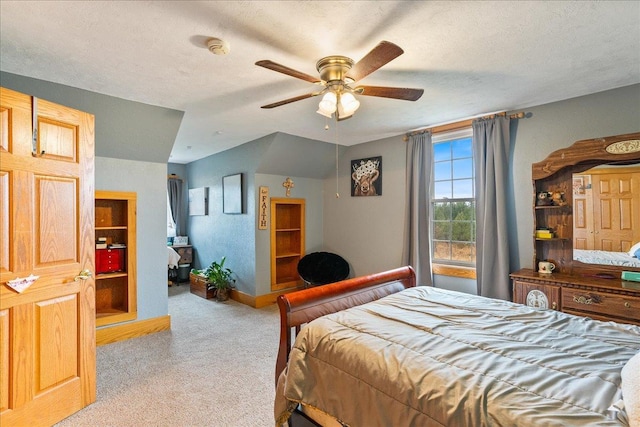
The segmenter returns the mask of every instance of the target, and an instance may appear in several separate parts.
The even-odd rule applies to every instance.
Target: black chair
[[[350,273],[350,268],[346,260],[337,254],[326,252],[316,252],[305,255],[300,261],[297,266],[298,273],[305,283],[305,287],[322,285],[331,283],[346,279]]]

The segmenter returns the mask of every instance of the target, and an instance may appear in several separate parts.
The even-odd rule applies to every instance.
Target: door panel
[[[78,304],[77,295],[71,295],[50,300],[38,302],[35,306],[35,315],[37,324],[36,349],[35,353],[38,357],[36,371],[36,395],[79,376],[77,350],[78,332],[76,327],[77,321],[77,312],[75,308]],[[64,348],[65,358],[58,357],[59,350]]]
[[[95,279],[75,280],[82,269],[94,270],[94,145],[93,116],[42,100],[35,102],[38,140],[32,141],[32,97],[2,88],[0,99],[0,156],[0,193],[2,197],[0,209],[0,226],[2,238],[0,273],[0,359],[2,363],[0,385],[0,425],[51,425],[95,401]],[[20,293],[9,287],[7,282],[18,277],[25,278],[31,274],[39,277],[30,287]]]
[[[10,210],[9,203],[3,203],[0,206],[0,231],[3,237],[6,236],[9,238],[3,238],[0,242],[0,272],[7,272],[9,268],[10,251],[9,250],[12,237],[11,232],[13,228],[10,225]],[[10,174],[4,171],[0,171],[0,200],[9,200],[9,180]]]
[[[638,221],[640,209],[640,198],[634,196],[640,189],[640,172],[611,173],[594,174],[594,192],[595,222],[595,249],[619,252],[627,252],[632,245],[640,239],[640,231]]]
[[[76,127],[71,125],[57,121],[44,118],[39,118],[38,124],[39,140],[38,151],[41,157],[75,162],[77,150]]]
[[[37,235],[36,258],[35,268],[37,268],[53,264],[71,263],[78,263],[77,240],[77,202],[76,198],[77,190],[76,180],[47,176],[36,176],[35,181],[37,206],[36,217],[36,231]],[[78,269],[77,264],[71,268]]]
[[[9,359],[9,341],[3,338],[0,342],[0,413],[1,413],[7,410],[9,405],[10,386],[9,377],[10,368]],[[9,310],[0,310],[0,337],[4,337],[9,336]]]

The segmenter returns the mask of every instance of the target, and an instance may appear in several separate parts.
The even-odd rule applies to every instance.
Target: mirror
[[[622,271],[640,271],[640,266],[621,266],[601,259],[577,260],[580,251],[590,251],[621,252],[640,240],[640,234],[621,237],[603,230],[608,227],[594,228],[594,218],[599,218],[603,224],[612,224],[622,218],[626,221],[621,228],[640,231],[640,182],[635,174],[640,166],[640,132],[577,141],[568,147],[559,149],[549,154],[544,160],[532,164],[532,178],[534,186],[534,228],[562,226],[553,239],[534,239],[534,270],[538,268],[537,263],[541,260],[555,260],[556,272],[586,275],[607,273],[619,278]],[[609,181],[596,180],[594,171],[608,168],[629,168],[634,178]],[[569,208],[557,206],[559,208],[537,206],[537,194],[544,191],[564,193],[564,200]],[[623,193],[632,193],[629,198],[615,201],[605,198],[594,199],[593,192],[596,185],[609,193],[617,189],[623,189]],[[574,222],[586,231],[578,229],[574,240]],[[595,241],[592,249],[587,249],[591,240]],[[614,248],[616,238],[619,242],[619,249]],[[614,203],[619,207],[616,215]],[[592,209],[592,205],[597,205],[599,209]],[[574,204],[574,190],[577,196]],[[574,188],[574,175],[577,175]],[[596,247],[597,240],[600,247]]]
[[[593,264],[640,268],[640,259],[634,254],[640,239],[640,163],[621,166],[611,165],[601,165],[572,175],[573,219],[573,260],[588,264]]]

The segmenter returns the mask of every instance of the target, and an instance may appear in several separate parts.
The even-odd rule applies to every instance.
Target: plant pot
[[[221,289],[217,289],[216,297],[217,301],[227,301],[229,298],[230,289],[226,288],[219,288]]]

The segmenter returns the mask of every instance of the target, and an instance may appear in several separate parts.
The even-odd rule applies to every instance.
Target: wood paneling
[[[46,301],[41,301],[34,305],[36,321],[36,354],[38,358],[36,362],[36,393],[41,393],[52,387],[57,386],[67,381],[71,381],[79,375],[78,368],[78,354],[77,343],[79,339],[76,326],[78,322],[77,310],[75,308],[78,304],[77,295],[71,295]],[[64,349],[64,358],[59,357],[61,349]]]
[[[0,310],[0,386],[0,414],[9,408],[10,385],[10,340],[5,337],[9,337],[10,332],[9,323],[9,310],[5,309],[6,310]]]
[[[13,227],[11,226],[10,203],[9,193],[10,183],[10,172],[0,171],[0,197],[3,202],[0,205],[0,232],[2,232],[2,236],[8,236],[0,241],[0,272],[8,272],[10,267],[10,261],[11,253],[10,246],[13,238],[12,233]]]
[[[77,185],[76,180],[50,176],[35,176],[36,213],[36,239],[35,264],[39,267],[55,264],[70,263],[79,263],[77,247],[78,240],[77,214],[78,216]]]

